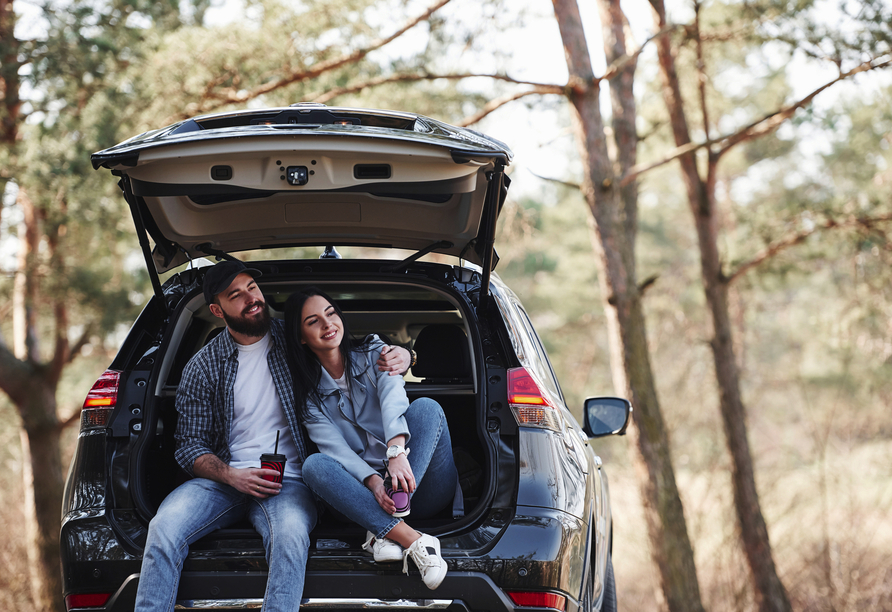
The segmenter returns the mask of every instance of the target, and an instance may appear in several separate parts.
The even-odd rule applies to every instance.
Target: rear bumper
[[[435,592],[424,586],[417,572],[411,572],[409,576],[398,573],[362,572],[307,572],[302,608],[331,611],[366,609],[399,612],[425,611],[440,612],[467,612],[486,609],[492,612],[514,612],[513,602],[486,575],[472,572],[450,572]],[[258,610],[260,606],[267,578],[266,572],[192,572],[184,571],[182,575],[176,610]],[[133,610],[139,575],[130,575],[103,607],[77,609],[84,612],[120,612]],[[189,599],[178,599],[188,592]]]
[[[449,565],[449,573],[435,592],[426,588],[412,563],[409,575],[402,574],[402,563],[375,564],[368,555],[354,550],[347,540],[335,547],[317,542],[309,557],[304,593],[308,606],[328,610],[344,610],[390,608],[397,610],[446,610],[450,612],[515,612],[516,608],[505,591],[548,591],[567,595],[567,612],[575,612],[583,573],[588,526],[573,516],[550,509],[523,507],[508,521],[461,536],[443,539],[443,553]],[[205,540],[195,544],[184,567],[177,596],[179,609],[256,609],[264,594],[268,576],[259,537],[252,533],[237,539]],[[79,609],[100,612],[133,611],[141,560],[124,552],[104,515],[66,522],[63,532],[63,569],[66,593],[113,593],[103,607]],[[534,612],[533,608],[523,607],[523,612]],[[441,603],[431,609],[433,599]],[[473,538],[477,547],[468,546]],[[65,543],[76,545],[65,550]]]

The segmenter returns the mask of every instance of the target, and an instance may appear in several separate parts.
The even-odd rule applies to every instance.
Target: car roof
[[[410,113],[334,107],[315,104],[222,113],[194,118],[135,137],[91,156],[94,168],[106,168],[119,177],[138,228],[142,225],[155,244],[152,260],[158,274],[199,256],[279,247],[323,245],[388,247],[450,254],[482,266],[485,256],[484,236],[491,238],[506,189],[501,180],[497,198],[486,198],[495,170],[500,174],[513,158],[508,146],[483,134]],[[490,200],[496,210],[483,214]]]

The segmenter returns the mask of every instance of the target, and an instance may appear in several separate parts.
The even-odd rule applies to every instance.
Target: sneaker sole
[[[367,544],[362,544],[362,550],[373,555],[373,559],[376,563],[387,562],[402,561],[403,557],[402,548],[400,548],[398,552],[396,550],[389,556],[374,552],[373,547]],[[367,535],[372,535],[369,531]],[[396,547],[391,547],[392,549]]]
[[[424,583],[430,590],[435,590],[441,584],[445,577],[448,569],[444,558],[443,564],[440,568],[440,570],[435,577],[432,584]]]
[[[438,539],[434,538],[434,548],[437,556],[442,562],[437,572],[430,581],[430,585],[422,576],[423,583],[431,590],[435,590],[443,581],[448,571],[448,565],[446,561],[442,556],[440,543]]]

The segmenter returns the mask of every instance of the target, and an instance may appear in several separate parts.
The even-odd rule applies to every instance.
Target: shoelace
[[[433,566],[437,563],[436,550],[429,547],[419,546],[416,549],[424,549],[423,552],[418,550],[413,554],[411,549],[417,547],[413,546],[404,550],[403,557],[403,573],[408,575],[408,560],[411,555],[413,560],[421,573],[424,574],[424,568]],[[424,551],[428,554],[423,554]]]

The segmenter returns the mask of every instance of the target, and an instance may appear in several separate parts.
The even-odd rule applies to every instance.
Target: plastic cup
[[[283,479],[284,469],[286,461],[286,457],[281,454],[272,454],[266,453],[261,455],[260,459],[261,463],[260,468],[278,471],[278,476],[275,477],[267,475],[262,476],[263,479],[272,482],[281,483]]]
[[[409,493],[401,489],[398,482],[395,490],[391,485],[391,480],[389,477],[385,483],[385,490],[387,494],[394,502],[396,509],[392,516],[396,518],[401,518],[410,515],[410,498]]]

